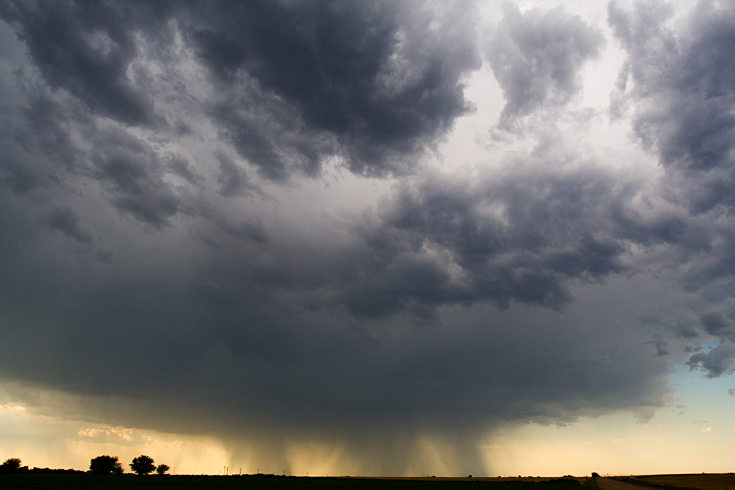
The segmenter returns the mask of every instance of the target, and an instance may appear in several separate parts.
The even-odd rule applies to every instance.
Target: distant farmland
[[[0,475],[0,490],[72,490],[133,489],[137,490],[172,489],[195,490],[201,489],[288,490],[339,490],[343,489],[358,490],[598,490],[594,480],[585,478],[543,479],[491,478],[393,478],[329,477],[299,477],[256,475],[242,476],[193,476],[186,475],[164,476],[147,476],[125,475],[98,476],[86,474],[53,475],[49,474],[17,474],[13,475]]]
[[[735,473],[724,473],[722,474],[690,474],[668,475],[646,475],[631,477],[618,477],[614,479],[654,489],[667,490],[735,490]]]

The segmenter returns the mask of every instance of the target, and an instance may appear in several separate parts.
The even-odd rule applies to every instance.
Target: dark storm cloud
[[[415,437],[426,433],[452,439],[467,450],[457,467],[476,472],[481,468],[473,448],[482,432],[500,420],[568,423],[583,414],[593,415],[609,409],[658,404],[667,365],[645,351],[641,341],[630,347],[627,335],[637,335],[603,293],[597,306],[607,312],[603,320],[585,317],[583,322],[571,322],[557,314],[522,312],[510,308],[501,314],[494,308],[441,312],[434,327],[419,328],[402,314],[385,323],[363,322],[332,308],[320,312],[298,307],[299,299],[312,293],[312,285],[323,286],[312,274],[299,289],[293,284],[313,266],[328,266],[329,260],[310,251],[294,258],[289,283],[262,280],[262,263],[286,261],[288,257],[252,247],[228,248],[226,244],[215,253],[200,256],[185,270],[175,248],[134,256],[139,273],[123,278],[130,252],[120,249],[121,258],[109,266],[89,266],[88,280],[55,273],[36,281],[5,275],[3,296],[16,299],[4,308],[6,315],[19,316],[25,303],[42,304],[53,319],[34,323],[25,312],[23,325],[0,346],[6,375],[84,395],[117,395],[137,401],[120,402],[101,411],[117,423],[166,431],[211,433],[239,445],[255,440],[260,446],[255,460],[262,468],[287,467],[284,444],[295,439],[343,445],[376,473],[403,472],[410,464],[410,451]],[[605,343],[587,344],[584,334],[588,320],[611,332],[627,331],[625,335],[610,335]],[[83,299],[76,313],[67,311],[64,299],[55,297],[58,291]],[[117,280],[99,282],[111,267],[116,271]],[[33,361],[20,353],[34,351]]]
[[[658,60],[653,38],[669,39],[658,19],[641,6],[630,15],[611,6],[611,18],[620,38],[641,32],[627,47],[634,88],[620,96],[636,111],[637,135],[651,135],[674,184],[661,206],[658,183],[642,182],[633,167],[620,170],[594,151],[575,148],[574,137],[561,137],[532,149],[494,155],[495,166],[470,177],[437,170],[429,175],[406,175],[470,108],[460,81],[479,64],[472,5],[462,3],[322,2],[180,3],[15,3],[4,3],[0,12],[30,57],[13,72],[3,71],[0,173],[0,371],[5,379],[85,396],[80,412],[96,421],[178,432],[214,434],[234,447],[257,445],[252,461],[279,471],[288,467],[287,445],[293,441],[343,447],[373,473],[402,473],[414,463],[416,441],[426,436],[458,449],[455,465],[464,473],[482,471],[476,447],[483,434],[504,422],[566,423],[615,410],[644,410],[662,405],[670,361],[692,342],[718,336],[723,345],[691,356],[689,365],[715,377],[731,371],[733,244],[729,214],[680,205],[690,183],[724,207],[726,202],[700,176],[727,170],[726,142],[706,130],[688,134],[720,155],[711,166],[680,165],[678,154],[695,155],[693,139],[675,137],[662,124],[679,124],[675,96],[697,103],[697,72],[727,96],[726,70],[709,51],[688,77],[648,75],[645,60]],[[510,5],[488,56],[507,98],[503,118],[521,118],[540,108],[560,108],[578,94],[580,70],[602,47],[600,33],[564,10],[519,12]],[[306,188],[319,182],[325,163],[346,165],[353,173],[392,178],[392,192],[376,205],[354,206],[360,211],[322,212],[323,195]],[[699,10],[676,58],[720,45],[699,20],[720,24],[730,17]],[[648,308],[675,288],[655,279],[669,272],[690,297],[668,316]],[[362,192],[345,170],[342,192],[334,208],[355,204]],[[645,127],[648,96],[666,113],[666,121]],[[635,291],[629,276],[646,286]]]
[[[319,173],[323,159],[337,152],[336,144],[328,134],[310,129],[300,118],[299,114],[276,96],[261,93],[257,88],[257,84],[252,83],[240,83],[230,88],[231,92],[226,92],[226,97],[211,108],[211,114],[219,126],[223,136],[248,163],[258,169],[259,174],[267,179],[275,181],[286,181],[294,174],[314,176]]]
[[[437,178],[422,183],[416,188],[404,187],[381,209],[380,220],[365,231],[365,251],[353,260],[357,263],[345,289],[347,306],[356,314],[378,315],[412,306],[425,308],[452,303],[471,304],[476,301],[492,301],[505,308],[512,300],[560,309],[572,299],[567,288],[570,280],[596,281],[625,269],[621,257],[626,254],[625,242],[609,232],[610,220],[609,209],[625,198],[615,190],[613,177],[603,171],[588,171],[583,174],[556,172],[541,173],[533,172],[492,177],[478,182],[453,182]]]
[[[107,186],[111,195],[110,202],[118,209],[131,215],[142,222],[158,228],[167,224],[169,220],[182,210],[182,202],[174,188],[163,180],[165,165],[161,163],[157,154],[143,142],[123,132],[112,131],[103,136],[104,148],[93,157],[95,166],[94,170],[96,178]]]
[[[686,28],[676,32],[667,24],[674,12],[670,4],[659,2],[637,2],[630,13],[611,3],[608,9],[608,22],[628,55],[612,97],[614,114],[632,112],[633,130],[641,145],[655,153],[666,170],[666,191],[662,194],[668,201],[682,206],[686,214],[671,217],[659,236],[664,242],[676,246],[682,254],[677,260],[689,264],[682,278],[685,288],[697,296],[699,319],[673,329],[685,337],[694,338],[699,333],[732,340],[733,332],[729,302],[735,270],[733,258],[734,242],[729,216],[733,205],[732,195],[735,190],[735,119],[732,114],[735,106],[735,72],[729,54],[735,47],[735,8],[728,2],[700,2],[686,19]],[[652,237],[652,229],[644,232]]]
[[[678,244],[687,254],[680,259],[689,265],[682,284],[697,297],[699,318],[674,327],[679,335],[690,339],[702,334],[731,341],[735,336],[729,299],[732,295],[732,281],[735,271],[733,256],[734,244],[730,218],[735,190],[735,116],[735,71],[730,54],[735,47],[735,8],[729,2],[699,2],[686,19],[686,29],[675,33],[667,23],[674,13],[672,5],[661,2],[638,2],[630,13],[611,3],[608,9],[608,22],[628,55],[612,97],[614,114],[620,115],[627,110],[633,112],[633,129],[641,145],[657,154],[667,173],[665,199],[684,206],[692,216],[675,219],[663,239],[670,244]],[[724,344],[711,351],[691,356],[689,363],[693,368],[701,365],[711,378],[728,372],[732,345]],[[693,216],[698,216],[698,240],[685,239],[685,229],[694,224]]]
[[[688,363],[691,369],[701,369],[705,371],[708,378],[713,378],[735,373],[735,346],[731,344],[721,344],[705,353],[700,353],[692,355]]]
[[[443,136],[470,107],[463,95],[462,76],[479,66],[471,5],[396,4],[388,2],[263,2],[204,4],[191,2],[171,7],[166,3],[44,2],[13,2],[5,5],[0,14],[15,27],[46,82],[54,89],[62,88],[80,99],[93,112],[129,125],[146,126],[166,124],[157,99],[161,94],[148,64],[152,61],[170,66],[172,40],[176,28],[217,80],[212,81],[221,97],[206,102],[209,115],[218,123],[223,137],[267,179],[284,180],[294,173],[317,174],[325,158],[340,157],[357,173],[378,174],[409,170],[411,155],[430,146],[435,138]]]
[[[660,335],[655,335],[653,340],[646,343],[654,345],[656,349],[659,356],[665,356],[671,353],[668,348],[668,344]]]
[[[246,171],[242,168],[226,154],[220,152],[216,155],[220,170],[219,176],[217,180],[220,185],[220,194],[226,197],[230,197],[241,194],[246,194],[250,192],[252,185]]]
[[[167,65],[174,24],[218,81],[213,81],[223,99],[208,101],[209,111],[227,140],[267,178],[281,181],[295,172],[315,175],[325,158],[340,156],[354,172],[373,174],[407,170],[405,159],[432,144],[434,138],[443,136],[470,107],[463,95],[462,76],[479,66],[471,5],[396,4],[389,2],[222,2],[215,5],[190,2],[170,8],[167,3],[43,2],[6,3],[0,14],[17,27],[31,57],[52,89],[63,88],[83,101],[94,112],[128,124],[149,126],[165,121],[157,111],[155,80],[146,64],[153,60]]]
[[[55,100],[51,94],[39,87],[29,87],[28,95],[29,101],[23,112],[28,124],[26,127],[17,127],[14,135],[17,141],[27,148],[36,148],[46,155],[53,155],[54,159],[68,167],[74,167],[81,154],[75,145],[69,132],[71,119],[81,124],[88,124],[85,114],[81,114],[78,107]]]
[[[2,137],[6,151],[0,163],[2,181],[21,196],[42,188],[48,191],[86,193],[85,186],[92,182],[100,183],[107,191],[109,202],[122,213],[132,216],[142,223],[158,228],[165,226],[176,214],[183,212],[194,212],[192,203],[183,202],[182,189],[172,184],[169,177],[175,174],[195,188],[201,184],[202,176],[197,174],[185,157],[169,152],[159,152],[149,141],[136,136],[120,127],[108,127],[91,117],[79,100],[65,93],[52,91],[31,75],[20,72],[16,74],[17,92],[5,92],[16,104],[7,106],[6,119],[9,129]],[[70,228],[55,226],[61,230]]]
[[[318,170],[322,158],[338,153],[354,172],[376,174],[402,169],[398,157],[407,157],[430,144],[433,138],[444,135],[452,126],[454,120],[470,109],[463,95],[462,75],[480,66],[475,44],[470,4],[433,5],[351,1],[347,2],[268,2],[204,4],[192,10],[191,24],[187,29],[202,61],[224,85],[235,92],[254,91],[254,96],[229,98],[214,109],[217,118],[242,156],[248,159],[270,178],[282,179],[295,169],[308,173]],[[279,140],[279,149],[287,148],[286,139],[277,135],[284,130],[302,139],[291,144],[292,157],[276,155],[273,139]],[[262,106],[271,117],[263,126],[263,115],[253,112],[253,104]],[[340,146],[317,144],[326,138],[334,138]],[[284,111],[287,121],[279,118]],[[431,17],[437,10],[441,17]],[[280,131],[267,127],[275,125]]]
[[[135,35],[137,31],[165,28],[165,24],[155,21],[164,18],[155,11],[164,9],[165,3],[150,4],[146,2],[118,4],[111,2],[40,2],[15,2],[5,3],[0,13],[5,20],[20,26],[18,34],[28,47],[29,53],[52,88],[62,88],[77,96],[94,111],[133,125],[150,124],[154,121],[153,102],[141,87],[136,86],[128,73],[137,54]]]
[[[671,330],[674,332],[677,337],[688,339],[695,339],[699,337],[701,333],[691,324],[694,323],[685,319],[681,319],[675,323]]]
[[[634,108],[634,130],[643,145],[658,152],[661,162],[668,170],[681,195],[695,214],[705,212],[717,206],[733,206],[734,169],[735,129],[735,71],[730,54],[735,48],[735,7],[729,2],[700,2],[689,17],[687,36],[675,35],[665,23],[674,14],[671,5],[658,2],[638,2],[631,14],[611,3],[609,9],[609,23],[629,55],[620,77],[617,92],[613,94],[618,104],[632,104]]]
[[[46,222],[50,228],[58,231],[67,236],[85,244],[90,244],[93,240],[93,236],[90,231],[80,224],[78,215],[72,209],[66,208],[55,208],[48,216]]]
[[[648,246],[664,243],[681,247],[693,253],[708,250],[710,246],[710,238],[700,224],[693,222],[685,212],[678,210],[674,212],[666,211],[651,213],[647,215],[636,209],[626,208],[623,202],[612,203],[611,215],[618,229],[620,236]]]
[[[604,38],[601,32],[583,21],[580,17],[570,14],[561,6],[551,10],[531,10],[522,14],[516,4],[506,3],[503,10],[503,19],[491,35],[487,50],[487,56],[496,78],[502,88],[506,103],[502,111],[499,124],[506,129],[511,129],[515,120],[532,112],[537,108],[548,105],[557,106],[567,103],[581,88],[580,72],[585,62],[596,57],[604,43]]]
[[[701,315],[700,322],[705,331],[710,335],[714,337],[727,338],[731,340],[735,340],[735,328],[732,318],[727,318],[718,312],[706,313]]]
[[[180,156],[172,156],[168,164],[168,169],[174,174],[182,178],[191,184],[196,186],[201,184],[204,179],[196,170],[187,159]]]
[[[56,96],[47,88],[19,70],[13,74],[16,90],[5,90],[3,94],[5,98],[3,123],[6,130],[0,134],[4,151],[0,157],[0,181],[20,195],[26,194],[33,189],[59,183],[66,172],[77,170],[84,153],[75,142],[71,132],[72,127],[88,128],[90,124],[89,117],[76,101]]]

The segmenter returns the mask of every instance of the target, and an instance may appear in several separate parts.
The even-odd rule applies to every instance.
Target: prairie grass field
[[[479,478],[372,478],[350,477],[301,477],[279,476],[203,476],[187,475],[165,476],[141,476],[129,475],[103,476],[84,474],[15,474],[13,475],[0,475],[0,490],[62,490],[133,489],[137,490],[172,489],[195,490],[201,489],[288,490],[339,490],[343,489],[366,490],[598,490],[594,480],[566,478],[561,479]]]

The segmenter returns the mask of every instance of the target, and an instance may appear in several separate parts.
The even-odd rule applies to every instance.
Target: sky
[[[735,3],[724,1],[509,2],[385,1],[8,1],[0,5],[0,459],[18,457],[30,466],[86,469],[97,454],[116,454],[124,464],[143,453],[181,473],[256,472],[302,475],[565,475],[732,471],[735,389]]]

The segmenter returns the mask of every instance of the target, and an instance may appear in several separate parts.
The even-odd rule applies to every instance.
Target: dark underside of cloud
[[[373,2],[16,2],[0,4],[0,323],[0,373],[4,381],[91,397],[77,409],[90,420],[170,431],[214,434],[231,443],[234,459],[258,446],[250,460],[261,468],[285,469],[288,443],[313,442],[346,448],[344,466],[382,474],[424,470],[417,441],[424,437],[454,449],[451,463],[459,473],[484,471],[476,448],[485,433],[505,422],[563,423],[616,410],[644,411],[663,404],[670,362],[683,362],[713,378],[733,373],[735,331],[734,134],[735,68],[730,60],[735,44],[735,8],[704,2],[688,15],[687,30],[675,33],[667,23],[671,9],[660,3],[639,3],[630,11],[612,4],[607,11],[611,35],[562,9],[521,11],[510,4],[483,38],[473,3]],[[462,83],[486,59],[506,100],[496,128],[529,141],[539,135],[523,121],[570,108],[582,90],[582,71],[607,43],[620,42],[627,56],[609,107],[613,117],[629,117],[637,142],[664,168],[653,181],[577,144],[574,134],[494,159],[501,162],[473,174],[444,172],[421,163],[472,109]],[[321,214],[318,194],[309,195],[307,204],[276,198],[326,176],[339,171],[348,182],[391,181],[390,192],[340,216]],[[713,339],[720,345],[692,355],[696,345]],[[561,135],[554,118],[542,129]]]

